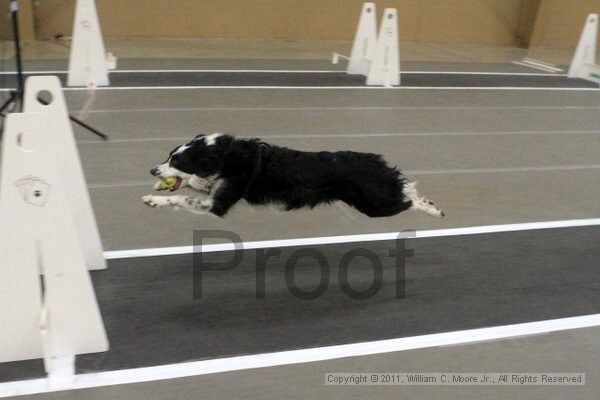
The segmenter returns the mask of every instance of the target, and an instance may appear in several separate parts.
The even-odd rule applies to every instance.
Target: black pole
[[[17,70],[17,91],[22,95],[24,92],[24,81],[22,63],[22,58],[20,44],[20,38],[18,18],[18,8],[19,8],[17,0],[12,0],[10,4],[10,9],[12,21],[13,34],[15,51]]]
[[[8,99],[0,107],[0,117],[4,117],[4,111],[8,109],[11,111],[14,106],[19,107],[19,111],[21,111],[21,107],[19,105],[19,99],[22,98],[24,91],[24,83],[21,57],[19,28],[17,15],[18,9],[18,0],[12,0],[9,4],[9,10],[11,14],[13,35],[13,42],[15,47],[15,51],[17,68],[17,88],[11,92]]]

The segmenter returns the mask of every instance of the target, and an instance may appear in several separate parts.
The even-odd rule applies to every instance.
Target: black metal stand
[[[10,112],[17,111],[21,113],[24,93],[24,78],[22,64],[18,18],[18,0],[10,0],[9,9],[11,14],[13,33],[13,39],[15,50],[17,73],[17,88],[11,92],[9,97],[1,107],[0,105],[0,117],[5,118],[6,116],[5,111]],[[108,140],[108,136],[80,120],[70,115],[69,116],[71,121],[72,121],[104,140]],[[37,99],[42,103],[47,105],[48,103],[41,99]],[[2,132],[0,129],[0,136]]]

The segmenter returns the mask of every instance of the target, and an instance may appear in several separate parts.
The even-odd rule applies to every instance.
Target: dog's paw
[[[425,203],[422,209],[424,211],[429,215],[436,218],[440,218],[441,219],[445,217],[445,212],[437,207],[434,203],[429,200],[425,199]]]
[[[163,207],[170,205],[168,198],[168,197],[163,196],[147,195],[142,197],[142,201],[147,205],[150,207],[156,208]]]
[[[433,217],[438,218],[445,218],[445,212],[437,207],[432,201],[426,198],[422,197],[413,202],[412,208],[423,212]]]

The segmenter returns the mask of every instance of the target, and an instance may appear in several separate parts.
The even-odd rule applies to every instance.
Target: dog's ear
[[[230,136],[224,135],[215,138],[213,143],[207,144],[204,136],[200,135],[203,140],[197,140],[190,150],[191,154],[191,161],[194,166],[194,174],[203,177],[209,176],[218,173],[222,170],[224,160],[224,156],[234,139]]]
[[[227,151],[231,145],[234,140],[233,136],[227,135],[222,135],[217,137],[213,145],[209,146],[214,152],[215,156],[222,157]]]

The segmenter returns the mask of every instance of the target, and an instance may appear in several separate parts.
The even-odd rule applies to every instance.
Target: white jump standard
[[[374,57],[367,78],[367,85],[396,86],[400,84],[400,72],[399,67],[400,63],[399,52],[398,31],[397,10],[392,8],[385,8],[383,18],[377,41]]]
[[[598,24],[598,14],[589,14],[587,18],[568,72],[568,78],[579,78],[591,81],[600,84],[600,65],[596,64],[597,60],[596,56],[597,50]]]
[[[75,17],[73,31],[73,37],[70,56],[68,75],[68,86],[83,86],[92,87],[109,85],[109,70],[116,68],[116,58],[110,53],[106,53],[96,8],[94,0],[77,0]]]
[[[400,84],[400,66],[398,32],[397,10],[392,8],[386,8],[383,14],[381,28],[378,35],[376,19],[376,5],[372,3],[364,3],[356,32],[350,58],[333,52],[332,63],[337,64],[340,57],[349,60],[347,69],[347,73],[351,75],[364,75],[367,79],[366,84],[370,86],[396,86]]]
[[[356,32],[350,57],[340,56],[348,59],[347,73],[351,75],[362,75],[367,76],[371,67],[371,63],[374,57],[377,39],[376,16],[376,5],[373,3],[364,3]],[[332,62],[337,65],[339,54],[334,53]]]
[[[97,230],[85,184],[59,81],[55,76],[29,77],[25,91],[25,113],[11,113],[7,118],[3,139],[0,190],[0,261],[0,322],[0,362],[43,358],[45,368],[49,375],[48,385],[55,387],[69,386],[74,377],[74,357],[79,354],[108,351],[108,341],[94,292],[88,269],[105,267],[101,244],[94,235]],[[48,105],[42,104],[38,99],[41,92],[46,92]]]

